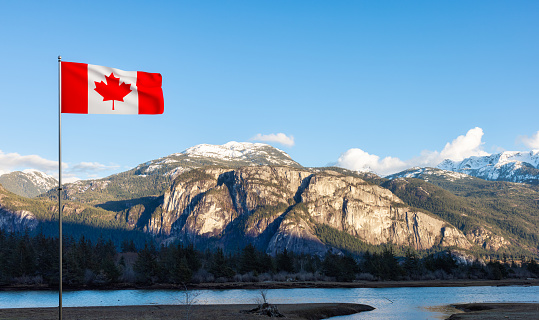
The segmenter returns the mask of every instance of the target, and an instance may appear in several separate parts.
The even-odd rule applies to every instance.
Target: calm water
[[[470,287],[436,288],[393,288],[311,289],[273,289],[268,291],[268,302],[280,304],[293,303],[312,303],[335,302],[360,303],[374,306],[376,310],[355,315],[335,318],[333,319],[445,319],[448,315],[457,312],[453,309],[446,309],[447,305],[457,303],[480,302],[539,302],[539,287],[507,286],[503,287]],[[63,302],[64,307],[85,306],[149,305],[158,304],[181,304],[185,297],[183,291],[165,290],[115,290],[111,291],[64,291]],[[58,306],[58,292],[30,291],[0,292],[0,308],[54,307]],[[227,304],[231,303],[244,304],[254,303],[260,295],[258,290],[205,290],[198,292],[196,299],[198,304]]]

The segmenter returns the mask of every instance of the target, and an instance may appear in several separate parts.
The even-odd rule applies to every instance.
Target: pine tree
[[[242,253],[240,258],[240,262],[239,271],[243,274],[251,272],[258,272],[259,267],[259,263],[255,248],[252,244],[248,244],[242,251]]]
[[[294,272],[293,264],[293,260],[291,256],[288,252],[286,248],[285,248],[283,252],[278,254],[277,254],[276,258],[277,270],[280,271],[284,271],[290,273]]]
[[[133,270],[136,272],[137,282],[148,284],[152,283],[156,277],[158,273],[158,267],[157,260],[155,252],[155,248],[152,242],[149,246],[147,242],[143,249],[139,251],[137,258],[133,266]]]
[[[346,255],[340,258],[339,268],[340,270],[337,280],[340,281],[349,282],[354,280],[355,278],[356,273],[360,271],[359,267],[357,263],[353,257],[349,255]]]
[[[236,272],[230,267],[228,262],[225,257],[222,249],[218,248],[214,254],[213,254],[209,272],[210,272],[217,278],[222,278],[220,277],[229,278],[233,277]]]
[[[327,276],[331,277],[335,277],[335,278],[339,276],[339,268],[338,264],[337,255],[334,254],[328,251],[325,256],[323,261],[322,262],[322,272]]]
[[[539,276],[539,264],[532,258],[526,265],[526,269],[537,276]]]
[[[421,261],[419,257],[415,251],[409,248],[406,252],[406,256],[403,268],[405,273],[412,279],[417,280],[419,279],[422,273],[422,270]]]
[[[171,279],[173,283],[179,283],[184,284],[190,282],[193,274],[192,270],[189,268],[187,260],[185,256],[176,256],[177,259],[171,271]]]

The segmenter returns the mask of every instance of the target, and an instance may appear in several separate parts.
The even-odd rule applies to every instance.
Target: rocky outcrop
[[[232,200],[229,195],[227,189],[224,185],[220,185],[202,194],[201,198],[189,213],[182,231],[189,235],[220,236],[223,231],[238,215],[233,206]]]
[[[271,239],[266,250],[270,255],[275,255],[286,250],[297,253],[314,254],[322,255],[327,251],[327,247],[314,235],[314,231],[311,224],[304,218],[300,216],[289,216],[281,223],[277,231]]]
[[[305,203],[312,218],[318,223],[325,224],[348,233],[371,244],[393,243],[399,245],[405,245],[420,249],[427,249],[435,245],[454,246],[469,248],[470,244],[460,231],[436,217],[406,206],[401,200],[388,190],[367,183],[361,179],[349,176],[331,175],[315,175],[304,194]]]
[[[483,227],[479,227],[466,234],[467,238],[473,243],[484,248],[484,249],[497,251],[499,248],[506,247],[511,243],[504,238],[504,237],[497,235]]]
[[[417,249],[427,249],[437,245],[468,248],[472,245],[461,232],[441,219],[407,206],[389,190],[370,184],[359,178],[328,170],[309,170],[286,167],[250,166],[232,170],[217,168],[195,169],[179,175],[165,195],[162,209],[155,212],[146,227],[147,231],[160,236],[187,239],[191,241],[207,238],[217,239],[221,245],[232,242],[250,242],[271,254],[275,254],[285,249],[300,253],[324,253],[328,248],[316,235],[315,229],[316,225],[326,225],[339,231],[347,233],[365,242],[372,244],[390,243],[411,246]]]
[[[2,207],[0,207],[0,230],[11,232],[22,232],[25,230],[32,230],[36,228],[38,224],[36,217],[30,212],[25,210],[12,211]]]
[[[222,169],[210,169],[206,170],[194,170],[186,172],[175,179],[171,187],[164,195],[163,210],[153,215],[146,229],[151,233],[156,234],[170,235],[173,228],[176,232],[182,230],[186,222],[188,217],[198,215],[201,209],[199,203],[204,197],[209,190],[215,187],[219,176],[226,171]],[[203,205],[208,202],[206,200]]]

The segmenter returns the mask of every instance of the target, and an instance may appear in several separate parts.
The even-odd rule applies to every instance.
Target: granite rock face
[[[14,211],[9,210],[0,206],[0,230],[11,232],[22,232],[25,230],[32,230],[36,228],[39,223],[35,217],[32,213],[26,210],[22,210]]]
[[[511,243],[502,236],[497,235],[487,229],[483,227],[476,228],[466,235],[470,242],[480,246],[485,249],[497,251],[500,248],[508,246]]]
[[[297,253],[322,254],[330,248],[317,237],[316,227],[322,225],[344,232],[370,244],[390,243],[409,246],[419,249],[427,249],[437,245],[467,248],[473,246],[463,233],[437,217],[416,210],[407,206],[389,190],[370,184],[359,178],[328,170],[314,170],[288,167],[249,166],[236,169],[210,168],[194,169],[179,175],[164,196],[162,210],[155,211],[145,229],[152,234],[166,238],[184,239],[195,242],[211,239],[221,246],[244,245],[249,242],[271,254],[275,254],[286,249]]]

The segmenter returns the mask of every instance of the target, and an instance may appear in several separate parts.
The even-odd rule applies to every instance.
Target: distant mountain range
[[[494,181],[504,181],[528,183],[535,184],[539,184],[539,150],[527,152],[505,152],[494,154],[487,156],[478,156],[470,157],[460,161],[445,160],[437,166],[437,168],[466,174],[487,180]]]
[[[130,170],[100,179],[80,181],[64,185],[66,230],[92,230],[97,234],[107,229],[111,237],[149,236],[161,243],[184,241],[205,248],[221,247],[232,251],[251,243],[261,250],[275,254],[285,249],[299,253],[322,254],[329,249],[356,252],[386,243],[423,250],[437,250],[450,247],[478,254],[507,252],[513,254],[537,254],[539,245],[539,187],[533,183],[537,174],[527,172],[527,184],[484,180],[457,171],[480,174],[482,168],[512,166],[517,169],[537,166],[537,152],[500,154],[489,159],[476,157],[473,162],[443,163],[444,167],[452,166],[455,171],[433,168],[415,168],[384,178],[371,174],[330,167],[304,168],[284,152],[265,144],[231,142],[224,145],[199,145],[178,153],[144,163]],[[24,227],[45,230],[54,230],[50,223],[55,217],[57,192],[53,189],[33,200],[11,194],[5,186],[0,191],[0,228],[8,226],[10,230],[20,230]],[[515,180],[518,172],[508,176]],[[502,175],[489,175],[501,179]]]
[[[141,164],[134,169],[135,175],[143,177],[149,175],[168,175],[173,178],[187,169],[213,165],[218,166],[237,167],[259,165],[288,166],[303,168],[300,164],[294,161],[288,154],[281,150],[262,143],[250,143],[230,142],[223,145],[216,145],[202,144],[187,149],[181,153],[177,153]],[[525,152],[505,152],[484,156],[473,156],[460,161],[446,159],[435,168],[447,171],[446,175],[451,176],[450,172],[455,172],[454,178],[465,178],[462,174],[479,178],[490,181],[504,181],[534,184],[539,184],[539,150]],[[28,170],[11,172],[0,176],[0,184],[5,188],[13,193],[27,197],[35,197],[56,187],[58,183],[55,178],[37,170],[30,169]],[[441,174],[429,168],[414,167],[395,174],[389,175],[385,178],[392,179],[398,177],[410,177],[426,173]],[[78,181],[75,185],[86,183],[99,180]]]
[[[487,156],[475,156],[467,158],[461,161],[455,161],[446,159],[435,168],[425,168],[415,167],[393,174],[386,176],[386,178],[391,179],[402,177],[414,177],[432,175],[444,175],[452,179],[465,179],[468,177],[475,177],[490,181],[503,181],[533,184],[539,184],[539,150],[525,152],[504,152]]]
[[[19,195],[30,198],[35,197],[50,190],[50,189],[58,186],[58,181],[53,177],[37,170],[29,169],[28,170],[11,172],[0,176],[0,185],[12,192]]]

